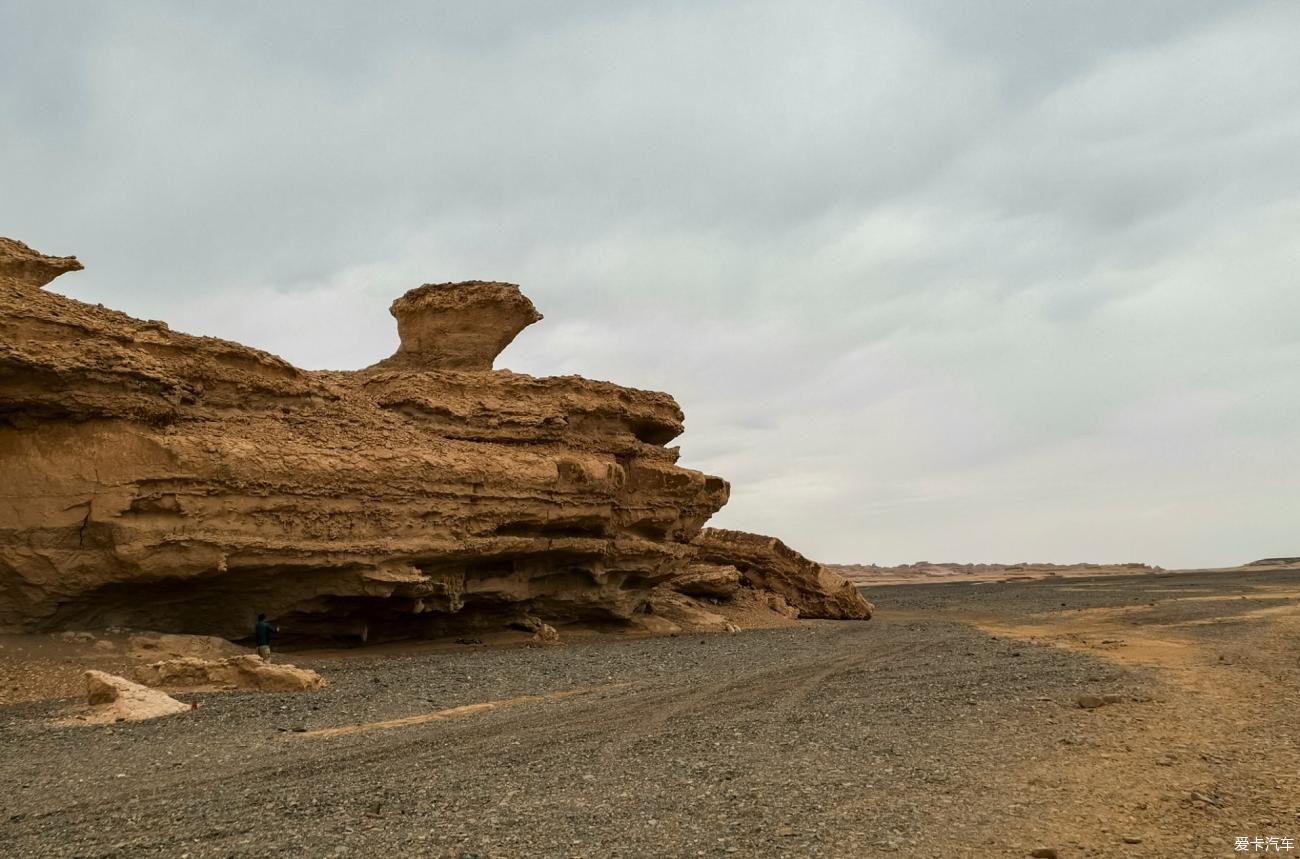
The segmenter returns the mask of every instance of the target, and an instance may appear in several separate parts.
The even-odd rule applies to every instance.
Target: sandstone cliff
[[[166,631],[245,636],[256,612],[267,612],[292,631],[382,636],[429,635],[537,616],[553,621],[627,621],[646,606],[652,588],[691,571],[701,547],[690,542],[729,495],[727,481],[677,466],[677,449],[665,446],[683,430],[683,414],[671,396],[573,377],[534,378],[491,368],[496,355],[540,315],[513,284],[475,282],[419,286],[392,304],[402,343],[394,356],[358,372],[312,372],[238,343],[187,334],[42,290],[55,276],[82,268],[74,258],[46,257],[15,241],[0,238],[0,627],[48,629],[117,625]],[[784,578],[768,575],[750,586],[789,588]]]

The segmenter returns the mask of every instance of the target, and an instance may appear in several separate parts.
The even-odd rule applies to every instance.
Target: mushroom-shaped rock
[[[425,370],[491,371],[494,360],[524,328],[543,318],[516,284],[481,281],[467,281],[457,283],[427,284],[407,292],[390,306],[390,312],[397,319],[400,345],[395,355],[376,364],[375,368]]]

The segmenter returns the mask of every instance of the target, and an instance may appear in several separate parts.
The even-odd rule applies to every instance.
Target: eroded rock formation
[[[704,528],[693,540],[698,559],[702,562],[735,568],[749,587],[777,594],[802,617],[852,620],[871,618],[873,607],[853,584],[824,566],[808,559],[775,538],[731,530]]]
[[[138,682],[150,687],[165,687],[175,689],[239,689],[269,692],[294,692],[318,689],[327,684],[317,672],[289,664],[269,663],[254,655],[242,655],[219,660],[209,660],[193,657],[185,657],[142,665],[135,670]]]
[[[157,718],[189,711],[191,707],[162,692],[143,686],[120,677],[95,670],[85,671],[88,707],[68,722],[72,724],[109,724],[121,721],[136,721]]]
[[[517,285],[497,282],[472,281],[459,283],[429,284],[409,291],[391,304],[390,312],[397,320],[400,342],[397,353],[375,366],[396,369],[490,371],[495,359],[524,328],[542,319],[530,300],[523,296]]]
[[[0,239],[0,626],[45,629],[117,626],[233,637],[247,636],[257,611],[276,617],[289,633],[342,633],[367,638],[439,634],[539,617],[549,621],[627,621],[647,606],[652,588],[684,575],[686,592],[719,593],[743,575],[746,586],[773,589],[808,616],[863,617],[869,613],[838,592],[818,598],[821,573],[766,547],[775,567],[747,549],[734,559],[711,541],[690,542],[729,495],[726,481],[679,466],[671,442],[683,429],[683,414],[671,396],[573,377],[536,378],[490,369],[499,351],[540,315],[514,285],[482,282],[422,286],[392,304],[402,344],[394,356],[358,372],[303,371],[274,356],[233,342],[175,332],[165,326],[42,290],[56,275],[82,267],[74,258],[44,257],[18,242]],[[690,566],[700,562],[740,568],[711,577]],[[793,584],[800,573],[815,575],[813,583]]]

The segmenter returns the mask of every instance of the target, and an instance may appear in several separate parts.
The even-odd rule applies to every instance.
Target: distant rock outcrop
[[[1036,579],[1058,576],[1062,577],[1120,575],[1137,575],[1162,572],[1163,568],[1140,563],[1108,564],[1079,563],[1075,564],[1030,563],[1000,564],[976,563],[977,564],[919,561],[912,564],[893,566],[880,566],[872,564],[827,564],[830,569],[856,584],[885,584],[936,581],[986,581]]]
[[[727,541],[690,542],[729,496],[726,480],[677,466],[678,449],[665,446],[683,430],[683,414],[671,396],[573,377],[535,378],[491,369],[498,352],[540,315],[513,284],[479,282],[422,286],[393,302],[402,344],[394,356],[358,372],[303,371],[272,355],[232,342],[186,334],[40,289],[59,274],[82,268],[74,258],[46,257],[15,241],[0,241],[0,626],[29,629],[125,627],[235,637],[248,635],[257,612],[266,612],[294,633],[355,635],[365,639],[450,633],[537,617],[550,622],[629,622],[648,606],[653,588],[683,576],[699,594],[726,595],[729,573],[706,580],[692,564],[736,566],[748,586],[778,592],[806,616],[866,617],[870,612],[810,563],[772,541],[725,552]]]

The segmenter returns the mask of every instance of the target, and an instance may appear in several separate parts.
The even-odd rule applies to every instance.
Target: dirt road
[[[332,679],[328,690],[302,695],[191,695],[201,709],[172,719],[102,728],[52,728],[55,702],[0,707],[0,854],[20,856],[829,856],[1027,856],[1036,848],[1054,848],[1060,856],[1234,856],[1237,837],[1300,841],[1300,573],[1086,579],[994,585],[916,585],[873,590],[879,617],[868,623],[814,623],[742,634],[631,640],[600,638],[552,649],[297,656]],[[1076,706],[1084,694],[1115,702],[1092,710]]]

